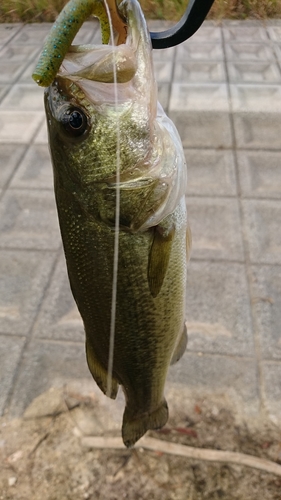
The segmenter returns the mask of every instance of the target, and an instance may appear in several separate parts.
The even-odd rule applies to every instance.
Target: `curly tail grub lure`
[[[102,44],[108,44],[110,37],[110,30],[108,17],[106,8],[103,0],[70,0],[58,17],[51,30],[45,43],[39,60],[32,76],[32,77],[39,86],[47,87],[52,83],[74,38],[84,22],[91,15],[98,17],[101,25],[102,39]],[[118,35],[117,45],[125,43],[127,34],[127,26],[117,9],[116,0],[107,0],[108,7],[112,20],[112,24]]]

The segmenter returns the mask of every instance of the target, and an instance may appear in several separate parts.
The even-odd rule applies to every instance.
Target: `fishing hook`
[[[180,44],[192,36],[200,27],[207,15],[214,1],[215,0],[190,0],[183,16],[177,24],[168,30],[160,32],[150,32],[153,49],[161,49],[171,47]]]
[[[86,19],[92,14],[99,18],[101,26],[102,36],[102,41],[105,45],[109,42],[110,34],[110,28],[108,14],[110,14],[113,26],[118,34],[118,44],[125,43],[127,34],[127,27],[125,21],[120,14],[117,7],[116,0],[107,0],[106,5],[103,0],[70,0],[65,6],[59,15],[50,32],[46,40],[38,62],[34,71],[32,77],[38,85],[46,87],[50,85],[54,79],[75,36]]]

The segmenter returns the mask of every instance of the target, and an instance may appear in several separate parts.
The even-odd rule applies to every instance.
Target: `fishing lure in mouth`
[[[51,84],[55,77],[74,38],[83,24],[91,14],[99,18],[101,26],[102,38],[102,43],[107,44],[110,38],[110,30],[108,14],[105,3],[101,0],[70,0],[58,17],[49,34],[43,48],[41,56],[33,73],[32,77],[39,86],[47,87]],[[115,0],[108,0],[107,4],[113,27],[117,31],[118,35],[117,45],[126,42],[127,28],[125,20],[122,18],[117,8]]]
[[[153,71],[150,36],[138,0],[124,0],[118,8],[122,26],[126,25],[126,39],[118,45],[70,46],[76,27],[60,54],[62,64],[48,66],[54,54],[54,39],[60,31],[60,24],[65,22],[65,13],[58,20],[46,43],[39,67],[34,76],[42,86],[50,84],[45,91],[45,106],[54,174],[54,189],[70,285],[85,327],[87,363],[94,379],[102,391],[111,398],[115,398],[120,385],[125,395],[126,404],[123,418],[122,435],[125,446],[130,447],[148,430],[162,427],[168,420],[168,407],[164,395],[164,388],[169,366],[180,358],[185,351],[187,340],[185,321],[186,268],[191,245],[191,236],[188,228],[185,198],[187,180],[186,164],[180,138],[174,125],[157,102],[157,88]],[[115,330],[112,369],[109,371],[112,309],[112,284],[114,277],[115,248],[116,234],[118,235],[118,266],[115,305]],[[115,24],[115,30],[122,29]]]

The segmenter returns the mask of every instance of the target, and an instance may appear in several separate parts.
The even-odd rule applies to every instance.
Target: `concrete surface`
[[[185,148],[189,177],[186,197],[193,236],[193,250],[188,272],[187,303],[187,319],[189,334],[188,349],[181,361],[170,370],[168,387],[175,387],[210,395],[223,394],[236,401],[242,413],[281,420],[281,122],[281,22],[277,20],[265,23],[226,21],[219,25],[207,21],[192,39],[178,47],[154,53],[156,73],[159,85],[159,99],[177,125]],[[83,327],[70,292],[65,270],[52,187],[52,171],[49,157],[42,96],[43,91],[33,83],[30,76],[50,25],[0,25],[0,335],[1,339],[0,358],[1,389],[0,412],[19,416],[35,396],[53,386],[59,386],[71,380],[91,381],[85,360]],[[77,42],[99,41],[98,24],[86,23],[79,34]],[[150,27],[162,28],[162,23],[150,23]]]

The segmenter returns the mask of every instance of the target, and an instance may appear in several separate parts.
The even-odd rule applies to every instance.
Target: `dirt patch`
[[[140,449],[126,450],[94,450],[82,446],[82,438],[88,435],[120,436],[120,424],[113,413],[95,394],[85,395],[68,390],[52,389],[35,400],[26,412],[24,418],[12,420],[1,418],[0,453],[1,468],[0,475],[0,500],[81,500],[85,499],[182,500],[238,500],[281,500],[281,477],[244,466],[225,463],[213,463],[188,459]],[[197,399],[188,410],[170,417],[169,424],[161,431],[149,433],[150,437],[196,447],[241,452],[281,463],[281,431],[272,424],[263,425],[257,429],[249,429],[245,423],[238,424],[231,411],[207,399]]]

